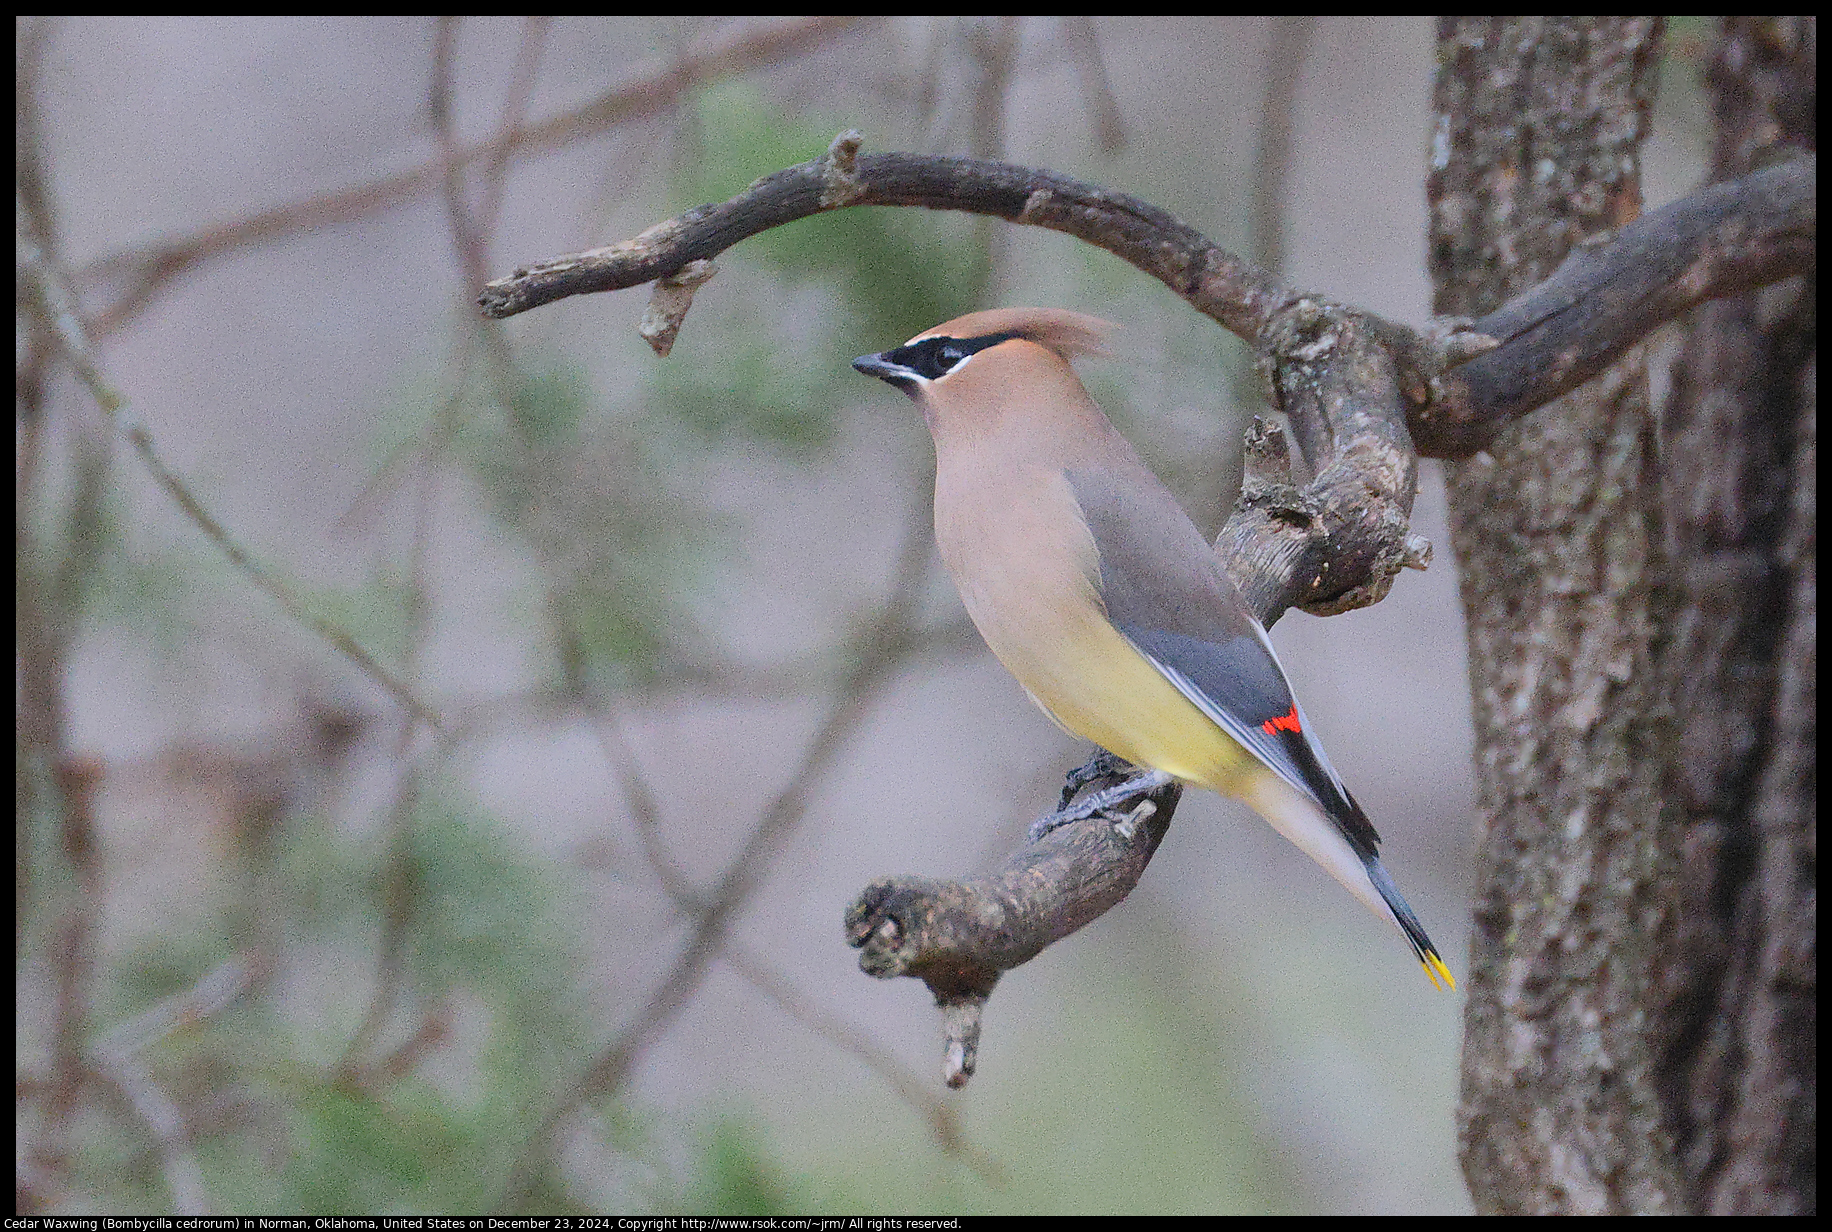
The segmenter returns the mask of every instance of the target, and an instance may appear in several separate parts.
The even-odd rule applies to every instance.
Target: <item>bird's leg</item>
[[[1144,770],[1112,787],[1095,792],[1040,819],[1031,826],[1027,835],[1028,841],[1035,842],[1060,827],[1091,816],[1106,815],[1133,828],[1145,818],[1124,807],[1170,784],[1174,777],[1162,771]],[[1125,763],[1113,757],[1101,773],[1087,774],[1075,786],[1076,790],[1089,781],[1112,773]],[[1091,770],[1100,757],[1071,773],[1071,781]]]
[[[1068,772],[1058,803],[1058,811],[1066,809],[1077,793],[1089,784],[1103,778],[1124,776],[1133,769],[1130,764],[1106,750],[1097,748],[1092,757],[1084,764]]]

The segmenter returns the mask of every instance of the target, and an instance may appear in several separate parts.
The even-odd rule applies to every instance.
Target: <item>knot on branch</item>
[[[1024,964],[1051,944],[1093,920],[1126,896],[1143,872],[1168,829],[1181,795],[1181,786],[1169,781],[1150,790],[1144,807],[1119,816],[1098,812],[1050,829],[1012,854],[996,872],[958,882],[906,876],[874,880],[849,906],[844,919],[847,943],[860,951],[860,969],[877,978],[908,976],[923,979],[944,1014],[944,1077],[950,1086],[962,1086],[973,1071],[983,1007],[1003,971]],[[1071,775],[1069,795],[1102,790],[1131,776],[1133,769],[1116,759],[1097,760]]]
[[[983,957],[985,930],[998,931],[1004,912],[966,883],[915,877],[877,878],[847,907],[845,926],[848,944],[860,950],[860,969],[877,978],[912,976],[925,980],[939,1003],[971,994],[989,995],[1001,972]]]
[[[1439,316],[1431,319],[1424,330],[1415,332],[1390,323],[1382,322],[1385,338],[1397,361],[1402,391],[1414,407],[1427,406],[1444,398],[1445,390],[1440,380],[1445,374],[1502,346],[1502,340],[1481,331],[1473,318],[1462,316]]]
[[[711,260],[697,259],[689,262],[676,272],[656,280],[639,326],[639,333],[660,357],[668,356],[691,306],[696,290],[716,273],[716,267]]]
[[[910,974],[924,980],[944,1016],[942,1080],[951,1088],[963,1087],[975,1071],[984,1007],[1002,971],[970,953],[991,903],[977,898],[966,884],[910,877],[876,879],[848,908],[845,920],[847,943],[860,950],[860,969],[880,979]]]
[[[1326,533],[1322,528],[1323,506],[1309,497],[1294,475],[1294,463],[1290,438],[1279,423],[1255,416],[1243,438],[1243,465],[1241,490],[1236,503],[1236,510],[1254,509],[1263,511],[1268,518],[1300,537]]]
[[[863,142],[862,134],[858,130],[850,129],[837,134],[821,162],[819,203],[822,210],[841,208],[857,202],[868,194],[868,190],[859,177],[857,171],[857,157]]]
[[[1217,547],[1249,603],[1268,623],[1290,605],[1323,616],[1368,605],[1386,595],[1400,567],[1421,567],[1429,558],[1429,545],[1409,531],[1409,516],[1416,485],[1416,461],[1405,422],[1394,344],[1402,340],[1380,321],[1316,296],[1295,296],[1270,314],[1256,359],[1270,402],[1287,416],[1289,438],[1273,424],[1257,422],[1246,438],[1242,494]]]

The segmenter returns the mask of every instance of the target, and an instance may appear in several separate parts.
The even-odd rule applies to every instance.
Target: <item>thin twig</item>
[[[480,223],[488,232],[493,232],[500,215],[515,137],[521,131],[532,96],[552,17],[536,13],[525,18],[522,36],[504,97],[496,135],[482,171],[482,197],[478,209]]]
[[[402,770],[385,825],[390,841],[381,869],[382,914],[381,933],[377,943],[376,983],[363,1017],[333,1070],[336,1082],[357,1085],[368,1068],[367,1055],[399,998],[404,981],[409,929],[413,922],[419,887],[414,876],[415,862],[411,848],[411,815],[419,797],[420,767],[410,765]],[[403,725],[402,743],[411,738],[411,722]],[[405,750],[397,745],[397,755]]]
[[[209,972],[183,993],[166,999],[110,1031],[88,1053],[93,1074],[113,1088],[154,1136],[174,1211],[184,1215],[207,1215],[211,1210],[202,1170],[192,1145],[191,1134],[181,1109],[157,1082],[141,1054],[154,1043],[221,1011],[239,997],[269,965],[264,955],[242,953]]]
[[[1019,19],[1016,15],[974,16],[961,17],[963,40],[972,69],[968,90],[969,110],[968,152],[977,159],[995,160],[1004,157],[1007,98],[1015,71],[1019,39]],[[1010,244],[1008,230],[983,215],[973,220],[978,224],[976,238],[984,254],[983,280],[975,300],[986,305],[1002,302],[1001,288]]]
[[[758,23],[747,21],[728,24],[699,41],[683,55],[652,60],[639,67],[628,80],[583,105],[485,143],[461,149],[456,156],[464,167],[479,161],[514,161],[556,151],[634,119],[670,107],[684,92],[705,81],[740,73],[808,51],[859,23],[857,16],[824,16]],[[117,298],[93,318],[94,337],[106,337],[142,311],[165,284],[208,261],[245,248],[352,221],[409,203],[437,189],[447,173],[447,158],[443,158],[348,189],[334,191],[209,227],[188,237],[114,253],[81,270],[82,279],[121,279],[125,285]]]
[[[683,912],[696,915],[705,910],[706,898],[674,860],[666,848],[659,803],[615,714],[603,712],[592,725],[606,760],[618,776],[633,818],[645,859],[663,889]]]
[[[1249,250],[1254,263],[1273,274],[1281,273],[1284,263],[1284,214],[1289,202],[1287,184],[1293,159],[1298,89],[1316,18],[1306,15],[1284,15],[1271,17],[1267,59],[1262,71],[1265,84],[1259,115],[1259,136],[1252,174]]]
[[[926,1120],[940,1150],[960,1158],[990,1184],[1002,1184],[1003,1176],[995,1161],[969,1144],[956,1116],[910,1069],[855,1028],[799,995],[784,976],[727,937],[719,940],[719,956],[792,1017],[871,1068]],[[682,913],[693,917],[705,911],[706,901],[664,849],[659,803],[614,715],[606,714],[594,726],[608,760],[619,775],[638,828],[646,859],[664,889]]]
[[[484,267],[501,201],[510,138],[517,130],[532,90],[547,26],[546,18],[532,17],[526,23],[506,95],[492,157],[484,168],[481,203],[474,206],[467,200],[454,106],[456,48],[460,18],[442,15],[438,20],[428,91],[428,113],[445,159],[441,193],[464,280],[471,283]],[[406,978],[406,945],[418,891],[411,874],[410,828],[421,770],[412,766],[403,772],[387,825],[392,838],[384,876],[385,894],[382,934],[378,944],[376,985],[368,1006],[337,1067],[338,1081],[362,1087],[401,1076],[449,1035],[450,1005],[445,999],[427,1013],[409,1041],[373,1062],[366,1056],[396,1005]],[[453,389],[419,456],[420,480],[410,564],[410,645],[417,649],[426,635],[425,563],[431,535],[432,500],[438,475],[437,454],[452,432],[476,343],[480,340],[501,402],[506,406],[513,386],[513,363],[501,328],[489,321],[478,338],[466,329],[459,338]],[[401,734],[397,760],[405,755],[416,732],[410,715]]]
[[[800,994],[786,978],[753,953],[727,940],[721,949],[720,958],[765,997],[799,1023],[866,1066],[924,1118],[939,1149],[961,1161],[990,1186],[1004,1186],[1007,1175],[996,1159],[970,1143],[954,1109],[908,1066],[859,1029]]]
[[[521,1152],[497,1209],[511,1208],[526,1196],[544,1164],[551,1136],[579,1105],[602,1098],[621,1087],[637,1060],[681,1010],[704,979],[732,917],[764,879],[783,840],[804,817],[811,796],[847,742],[857,734],[864,713],[906,659],[931,555],[926,500],[919,500],[900,553],[890,597],[850,639],[841,656],[848,665],[840,690],[789,782],[772,799],[706,900],[670,971],[635,1020],[599,1051],[576,1078],[569,1080]]]
[[[840,670],[833,665],[831,653],[761,667],[723,662],[670,664],[620,695],[632,704],[669,698],[718,700],[739,697],[749,700],[796,700],[840,687]],[[443,712],[448,740],[455,746],[486,739],[501,733],[562,725],[599,718],[599,711],[583,703],[576,688],[543,686],[448,705]],[[932,659],[946,661],[983,652],[984,644],[965,616],[956,619],[925,624],[908,636],[906,663]]]
[[[32,301],[56,335],[64,355],[112,426],[126,438],[155,480],[194,523],[255,586],[269,595],[297,622],[336,649],[400,703],[436,729],[440,722],[437,712],[380,663],[341,626],[309,610],[293,589],[253,557],[202,504],[180,477],[161,458],[145,425],[128,412],[126,401],[105,378],[65,275],[42,249],[34,235],[23,196],[15,200],[19,215],[16,237],[18,263]]]
[[[101,857],[93,805],[104,774],[102,764],[95,758],[74,758],[56,768],[64,805],[60,833],[64,854],[75,877],[76,891],[67,909],[52,951],[58,978],[52,1037],[52,1077],[46,1107],[47,1128],[54,1142],[63,1138],[74,1111],[87,1069],[84,1046],[96,960],[96,936],[102,889]]]
[[[424,1014],[418,1028],[401,1044],[377,1059],[363,1066],[350,1077],[363,1090],[373,1090],[379,1085],[397,1081],[411,1072],[427,1054],[447,1043],[451,1039],[454,1008],[452,998],[449,993],[436,1001]]]
[[[237,954],[212,969],[180,993],[163,999],[144,1011],[110,1029],[95,1045],[97,1051],[109,1054],[132,1054],[141,1052],[178,1031],[208,1019],[226,1008],[269,972],[272,961],[264,954],[254,950]]]
[[[95,1057],[94,1074],[113,1088],[150,1131],[158,1147],[162,1171],[176,1214],[192,1216],[210,1214],[211,1208],[201,1166],[194,1151],[182,1111],[155,1080],[149,1067],[135,1055],[122,1053]]]
[[[1122,151],[1127,140],[1124,114],[1113,91],[1101,51],[1098,33],[1091,13],[1065,15],[1061,20],[1071,59],[1078,73],[1094,124],[1097,147],[1103,156],[1112,158]]]

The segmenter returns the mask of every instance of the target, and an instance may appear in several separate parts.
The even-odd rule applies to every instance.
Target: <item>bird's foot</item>
[[[1065,777],[1065,784],[1059,797],[1058,812],[1068,808],[1072,800],[1085,786],[1104,778],[1122,778],[1136,771],[1131,764],[1104,749],[1097,749],[1088,761],[1072,770]]]
[[[1040,819],[1029,828],[1027,839],[1034,843],[1060,827],[1096,815],[1104,816],[1114,821],[1124,837],[1129,837],[1155,810],[1150,801],[1142,799],[1170,784],[1174,777],[1162,771],[1149,770],[1139,772],[1117,785],[1095,792]],[[1121,763],[1115,758],[1113,763],[1098,773],[1088,774],[1076,786],[1076,791],[1087,782],[1113,772]],[[1071,781],[1094,767],[1094,761],[1070,774]]]

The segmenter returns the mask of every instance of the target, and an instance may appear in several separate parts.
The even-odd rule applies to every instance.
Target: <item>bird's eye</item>
[[[966,353],[958,347],[950,344],[940,347],[939,357],[944,365],[951,367],[958,363],[966,357]]]

